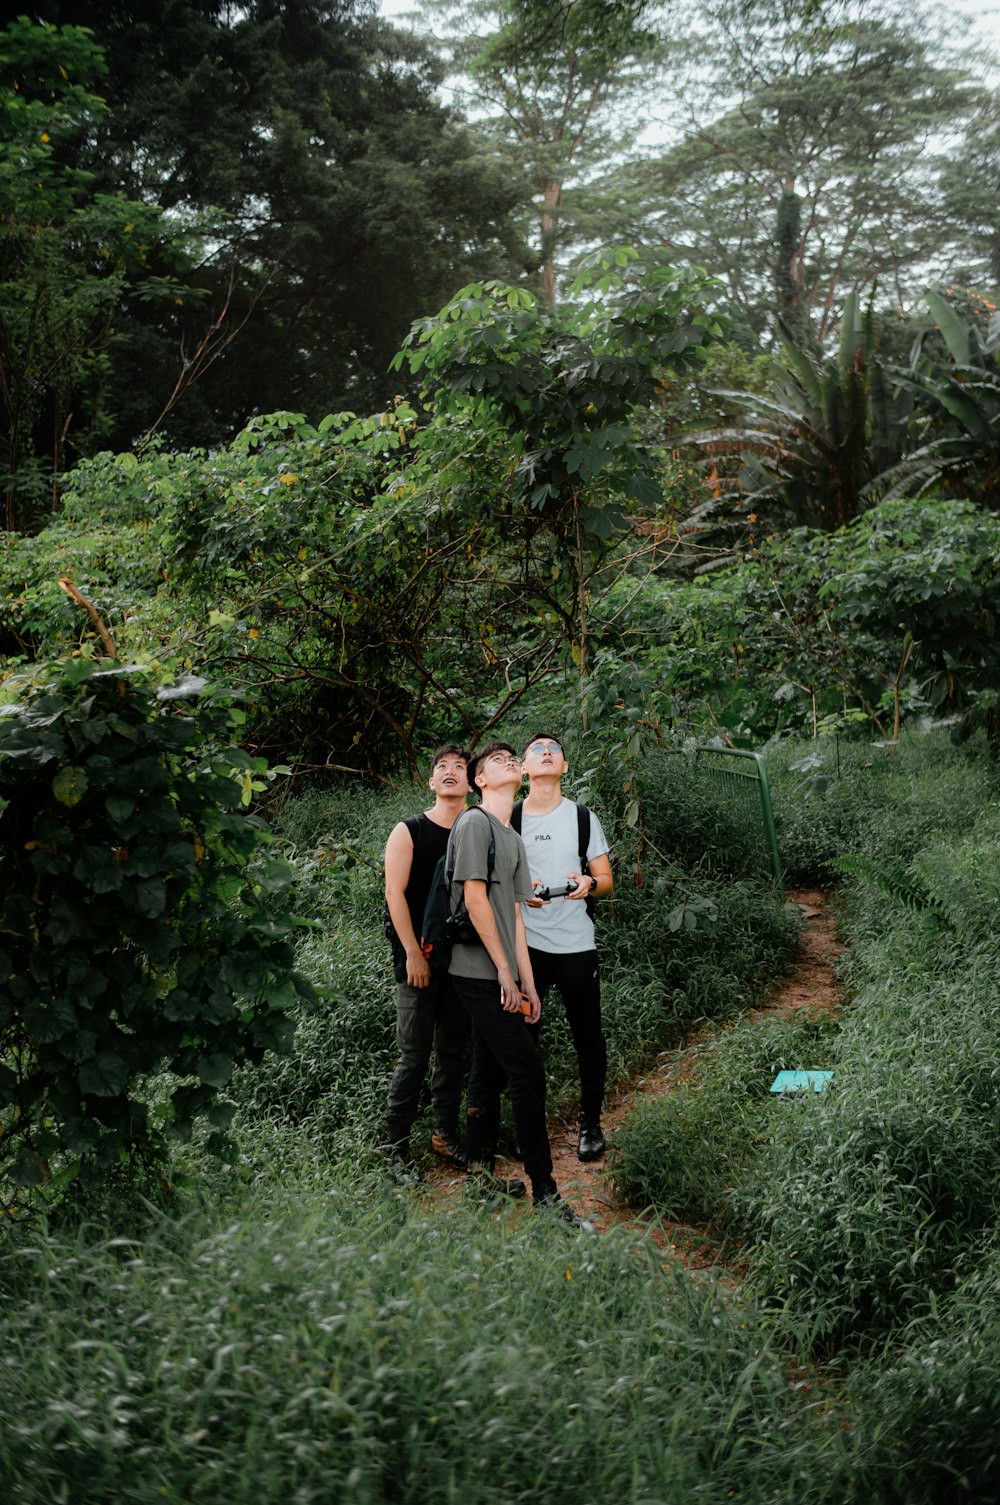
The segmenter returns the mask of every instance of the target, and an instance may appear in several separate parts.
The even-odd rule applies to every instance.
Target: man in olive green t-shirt
[[[466,810],[455,823],[450,840],[453,912],[463,902],[481,944],[454,944],[448,970],[459,998],[468,1012],[473,1030],[473,1061],[468,1085],[466,1151],[471,1167],[491,1178],[497,1145],[502,1087],[508,1081],[516,1133],[536,1208],[553,1210],[572,1224],[579,1221],[570,1206],[562,1201],[554,1180],[546,1123],[544,1066],[526,1025],[538,1021],[541,1007],[534,985],[520,905],[533,894],[523,843],[509,825],[515,794],[521,783],[522,759],[508,743],[493,743],[469,758],[468,775],[471,790],[480,795],[481,808]],[[488,866],[491,836],[495,847],[492,875]],[[522,1183],[511,1183],[513,1195],[524,1191]]]

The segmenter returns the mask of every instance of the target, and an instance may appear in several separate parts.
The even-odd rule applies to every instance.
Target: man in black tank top
[[[433,808],[398,823],[390,834],[385,851],[385,897],[396,984],[396,1030],[399,1058],[389,1087],[387,1106],[387,1136],[390,1170],[404,1185],[423,1179],[411,1155],[409,1140],[431,1054],[436,1055],[431,1087],[435,1127],[431,1143],[436,1154],[458,1169],[465,1169],[465,1158],[458,1137],[458,1122],[465,1079],[469,1021],[447,972],[433,974],[421,948],[422,917],[437,860],[444,854],[452,826],[464,808],[469,788],[466,771],[467,754],[451,743],[434,753],[428,785],[436,798]]]

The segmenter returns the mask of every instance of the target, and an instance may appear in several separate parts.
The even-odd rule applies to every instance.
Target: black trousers
[[[496,1152],[500,1118],[500,1096],[507,1083],[521,1155],[535,1198],[553,1186],[551,1153],[547,1134],[545,1072],[539,1052],[522,1015],[504,1011],[500,1004],[498,982],[452,976],[454,987],[471,1020],[473,1040],[473,1056],[467,1091],[467,1119],[466,1152],[471,1162],[491,1162]]]
[[[581,1101],[580,1122],[596,1126],[600,1121],[607,1076],[607,1049],[601,1021],[599,965],[597,951],[563,954],[550,953],[528,947],[536,989],[542,1000],[553,983],[560,992],[573,1039],[578,1061]],[[528,1028],[536,1038],[542,1022]]]

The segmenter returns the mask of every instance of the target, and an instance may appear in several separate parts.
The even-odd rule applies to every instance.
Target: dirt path
[[[551,1123],[549,1129],[555,1178],[564,1197],[599,1230],[626,1223],[648,1231],[664,1249],[682,1259],[689,1268],[706,1269],[716,1264],[718,1247],[700,1230],[658,1220],[652,1223],[636,1218],[634,1211],[617,1205],[604,1161],[582,1164],[576,1157],[577,1122]],[[769,1002],[751,1012],[750,1018],[779,1017],[805,1008],[835,1014],[841,995],[834,968],[842,949],[825,892],[820,890],[788,891],[785,899],[801,908],[805,921],[800,950],[788,975],[777,984]],[[602,1122],[609,1140],[640,1098],[662,1096],[688,1073],[694,1059],[725,1026],[708,1026],[682,1046],[662,1053],[647,1073],[607,1101]],[[432,1184],[439,1193],[457,1192],[462,1182],[443,1170],[431,1172]],[[517,1161],[498,1161],[497,1174],[511,1176],[523,1174]]]
[[[549,1125],[555,1178],[564,1196],[599,1229],[623,1223],[646,1227],[658,1241],[697,1268],[714,1263],[718,1250],[702,1231],[660,1222],[652,1226],[636,1220],[634,1212],[616,1204],[604,1161],[584,1165],[576,1158],[576,1122]],[[798,905],[806,919],[800,950],[788,975],[777,984],[771,1000],[751,1013],[751,1018],[776,1017],[806,1008],[834,1014],[841,996],[834,970],[842,948],[827,898],[821,890],[788,891],[787,900]],[[609,1139],[640,1098],[661,1096],[688,1073],[691,1063],[709,1040],[719,1034],[719,1026],[710,1026],[690,1039],[683,1047],[662,1053],[647,1073],[608,1101],[602,1121]],[[503,1173],[517,1174],[515,1163]]]

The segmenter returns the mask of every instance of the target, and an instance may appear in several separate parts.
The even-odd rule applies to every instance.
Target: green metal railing
[[[696,749],[696,765],[703,769],[715,790],[722,796],[727,815],[742,832],[751,847],[759,850],[767,858],[775,884],[783,891],[783,878],[766,768],[761,754],[740,749],[705,747]]]

